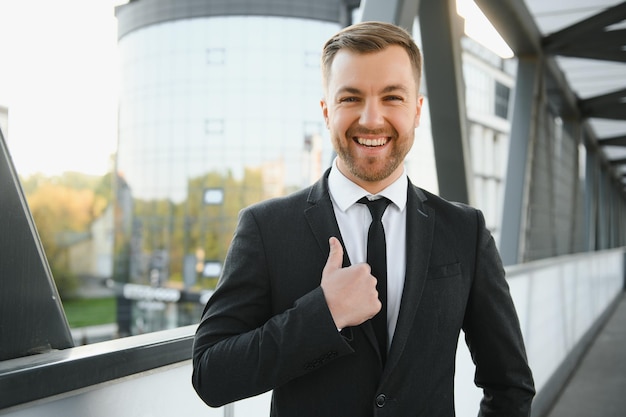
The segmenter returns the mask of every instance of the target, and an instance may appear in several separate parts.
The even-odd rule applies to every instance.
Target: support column
[[[587,148],[585,182],[585,232],[584,236],[585,240],[585,250],[590,252],[596,250],[597,245],[596,240],[597,218],[597,202],[599,197],[598,188],[598,180],[597,157],[595,151]]]
[[[440,195],[449,200],[472,204],[473,200],[472,190],[473,180],[469,150],[465,101],[465,89],[462,70],[461,39],[463,31],[462,20],[456,12],[456,2],[452,0],[421,0],[419,14],[424,59],[424,65],[426,88],[429,93],[425,102],[430,108],[433,141]]]
[[[583,249],[583,243],[582,238],[584,225],[581,221],[584,217],[584,208],[579,203],[582,197],[580,179],[581,179],[580,164],[580,156],[579,154],[580,144],[583,143],[581,131],[580,120],[573,118],[565,118],[563,121],[563,129],[566,138],[570,139],[575,152],[573,159],[572,170],[566,174],[572,177],[569,207],[570,213],[569,231],[570,235],[567,241],[567,253],[576,253]]]
[[[597,198],[598,205],[597,226],[596,250],[603,250],[608,248],[608,238],[607,240],[608,232],[608,198],[610,191],[610,186],[608,186],[606,171],[600,166],[598,170],[598,190],[599,190]]]
[[[527,208],[530,176],[529,169],[529,160],[537,123],[536,100],[540,86],[541,69],[537,57],[520,57],[518,63],[517,78],[516,82],[506,180],[500,244],[499,248],[504,265],[513,265],[523,261],[523,256],[525,237],[526,209]]]

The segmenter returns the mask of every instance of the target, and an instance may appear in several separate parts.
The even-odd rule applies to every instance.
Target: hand
[[[365,263],[353,265],[342,269],[343,255],[343,247],[336,237],[329,238],[330,250],[327,262],[322,273],[321,286],[327,303],[337,328],[342,329],[349,326],[356,326],[371,318],[379,312],[382,307],[376,288],[377,279],[371,275],[371,270],[369,265]]]

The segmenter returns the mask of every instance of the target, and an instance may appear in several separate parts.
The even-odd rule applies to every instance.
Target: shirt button
[[[383,394],[379,394],[376,398],[376,403],[377,407],[381,408],[385,406],[386,400],[386,396]]]

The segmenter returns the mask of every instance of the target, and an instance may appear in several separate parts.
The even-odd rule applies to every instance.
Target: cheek
[[[409,113],[405,113],[407,114],[399,115],[389,122],[396,128],[398,132],[408,132],[414,130],[419,124],[419,118],[414,115],[416,114]]]
[[[351,118],[348,112],[342,111],[332,113],[327,122],[331,130],[336,130],[341,132],[345,131],[349,127],[352,122],[353,118]]]

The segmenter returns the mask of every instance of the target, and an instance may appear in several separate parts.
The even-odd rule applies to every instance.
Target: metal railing
[[[196,395],[191,385],[191,351],[195,325],[180,328],[71,348],[0,362],[0,416],[23,417],[44,415],[51,417],[74,415],[133,417],[138,415],[169,416],[183,413],[187,416],[243,417],[268,416],[270,393],[215,409],[208,408]],[[508,281],[524,333],[529,361],[534,373],[538,395],[533,409],[535,415],[541,415],[541,410],[547,408],[601,325],[612,311],[612,307],[624,289],[624,249],[617,249],[553,258],[507,268]],[[473,367],[464,343],[460,342],[457,360],[456,393],[457,416],[476,416],[481,393],[473,384]]]

